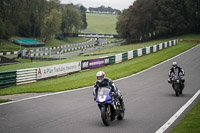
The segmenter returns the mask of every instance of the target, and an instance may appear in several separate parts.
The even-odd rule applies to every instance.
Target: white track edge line
[[[169,128],[178,117],[188,108],[199,95],[200,93],[200,88],[191,99],[178,110],[165,124],[158,129],[155,133],[162,133]]]
[[[93,86],[87,86],[89,87],[85,87],[72,90],[68,90],[54,93],[47,94],[36,96],[31,97],[18,100],[14,101],[7,102],[3,103],[0,104],[0,106],[3,105],[12,104],[10,103],[15,103],[28,100],[39,98],[47,96],[55,95],[65,93],[76,91],[87,89]]]
[[[0,104],[0,106],[3,105],[12,104],[10,103],[15,103],[28,100],[39,98],[47,96],[55,95],[65,93],[76,91],[87,89],[91,87],[94,87],[92,86],[87,86],[89,87],[85,87],[72,90],[68,90],[54,93],[41,95],[27,98],[22,99],[14,101],[7,102],[3,103]],[[171,60],[190,51],[197,47],[198,46],[200,45],[197,45],[193,47],[192,48],[187,50],[188,51],[184,51],[184,52],[177,55],[162,62],[153,66],[142,71],[128,76],[115,80],[114,81],[114,82],[117,81],[123,80],[128,78],[133,77],[147,71],[151,69],[153,69],[153,68],[165,63],[166,62]]]

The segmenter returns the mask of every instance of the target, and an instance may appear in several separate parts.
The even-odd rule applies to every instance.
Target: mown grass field
[[[87,30],[94,32],[98,34],[117,34],[115,28],[117,20],[117,15],[105,14],[96,14],[88,13],[86,14],[87,20],[88,25]]]
[[[100,34],[117,34],[115,28],[115,27],[117,20],[117,15],[103,14],[94,14],[88,13],[86,14],[88,25],[87,30]],[[82,42],[88,40],[87,38],[68,38],[67,41],[55,40],[57,39],[51,38],[50,40],[46,42],[46,46],[44,47],[52,47],[56,46],[65,45],[69,44]],[[16,51],[20,49],[20,46],[17,45],[11,42],[12,39],[17,38],[21,38],[19,37],[14,37],[10,38],[10,41],[6,40],[0,40],[0,52],[12,51]],[[23,50],[26,47],[22,47]],[[33,48],[29,48],[27,49],[31,49]]]

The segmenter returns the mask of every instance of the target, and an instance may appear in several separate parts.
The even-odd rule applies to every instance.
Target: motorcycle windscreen
[[[103,87],[99,89],[98,92],[98,98],[99,102],[105,102],[108,95],[109,95],[110,91],[111,90],[105,87]]]
[[[171,79],[175,80],[179,80],[181,78],[177,75],[179,74],[175,74],[171,77],[174,77]]]
[[[98,89],[98,96],[102,96],[107,95],[110,91],[110,89],[106,87],[101,87],[103,88]]]

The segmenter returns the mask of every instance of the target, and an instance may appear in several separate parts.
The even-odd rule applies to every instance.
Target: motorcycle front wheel
[[[111,121],[111,112],[110,105],[106,106],[101,107],[101,117],[103,122],[105,126],[109,126]]]

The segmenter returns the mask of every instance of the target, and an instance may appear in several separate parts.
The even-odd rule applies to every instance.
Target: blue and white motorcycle
[[[98,104],[98,106],[101,112],[101,117],[103,122],[105,126],[109,126],[111,122],[112,121],[116,119],[117,118],[118,120],[122,120],[124,117],[125,109],[123,104],[122,106],[118,98],[116,98],[116,94],[112,92],[111,93],[111,89],[107,87],[102,87],[98,89],[98,95],[96,99],[96,101]]]

